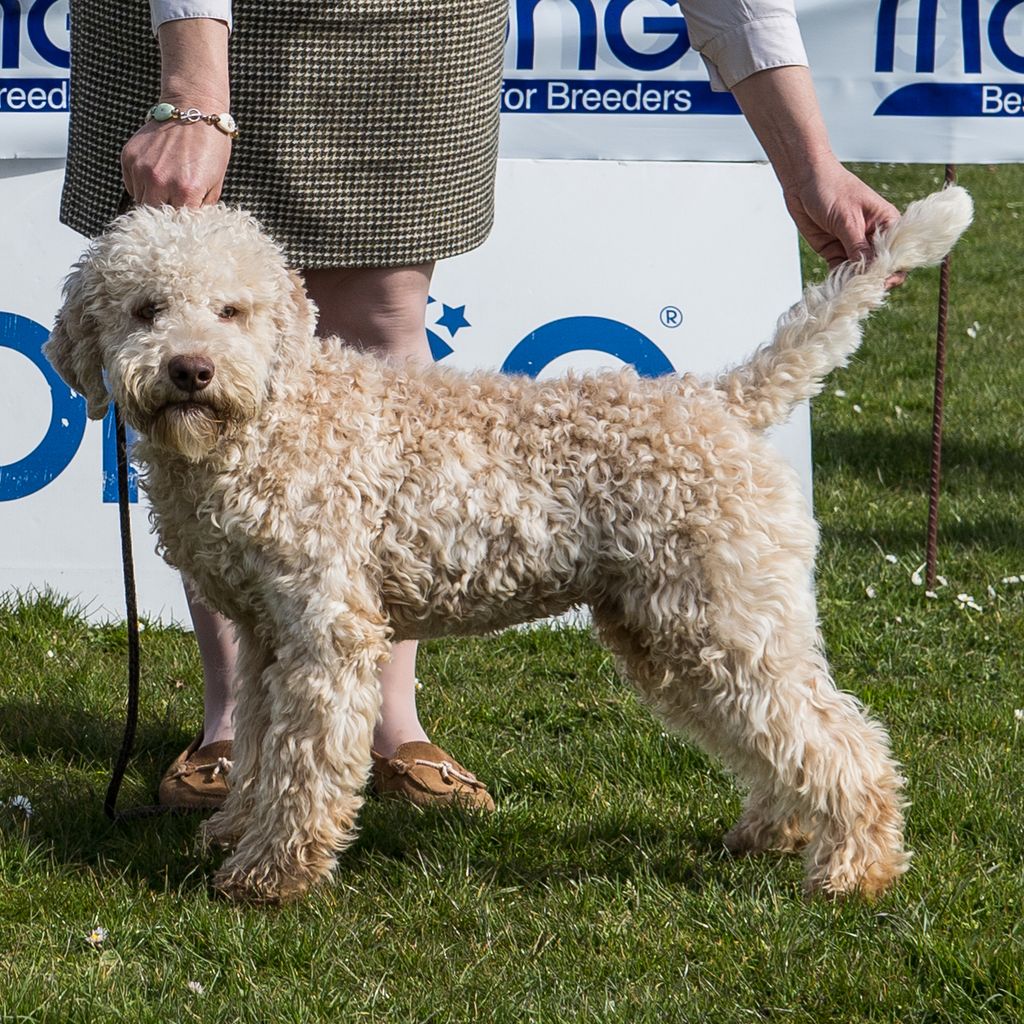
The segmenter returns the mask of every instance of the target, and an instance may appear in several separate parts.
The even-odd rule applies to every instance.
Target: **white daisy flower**
[[[18,794],[8,800],[7,805],[13,810],[18,810],[27,818],[32,816],[33,812],[32,804],[26,796]]]
[[[86,942],[94,948],[99,948],[107,939],[109,934],[106,928],[96,925],[91,930],[86,937]]]

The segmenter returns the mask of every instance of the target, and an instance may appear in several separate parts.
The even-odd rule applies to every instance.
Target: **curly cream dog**
[[[690,376],[643,379],[628,370],[551,381],[390,365],[315,333],[315,310],[277,249],[249,215],[229,209],[139,209],[119,219],[76,265],[46,354],[97,419],[115,399],[141,438],[136,448],[163,553],[195,583],[204,600],[236,622],[242,647],[231,796],[206,826],[207,839],[234,846],[214,885],[235,899],[284,900],[326,877],[355,832],[379,702],[377,670],[395,640],[485,632],[588,604],[599,636],[616,655],[622,673],[661,719],[722,758],[751,789],[744,813],[725,841],[736,853],[805,846],[806,886],[813,892],[878,894],[904,870],[901,780],[882,727],[833,684],[818,638],[812,576],[817,531],[792,473],[761,436],[856,350],[862,317],[882,303],[889,274],[940,260],[972,218],[970,198],[954,187],[912,205],[899,223],[878,237],[871,265],[847,265],[808,291],[749,362],[710,381]]]

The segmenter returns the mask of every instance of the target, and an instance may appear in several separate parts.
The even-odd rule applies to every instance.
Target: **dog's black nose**
[[[203,356],[191,355],[179,355],[172,358],[169,362],[167,368],[168,375],[175,386],[181,390],[191,393],[203,391],[214,377],[214,365],[211,360]]]

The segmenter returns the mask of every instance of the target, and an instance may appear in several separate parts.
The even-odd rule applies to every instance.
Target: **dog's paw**
[[[897,809],[892,809],[892,814],[866,826],[854,829],[837,841],[830,841],[828,835],[808,848],[805,865],[806,873],[804,888],[808,894],[819,894],[829,897],[859,896],[873,899],[888,890],[909,867],[911,854],[902,847],[902,820]]]
[[[305,876],[298,876],[265,867],[252,871],[231,867],[229,862],[213,876],[212,891],[215,896],[235,903],[256,905],[275,906],[293,901],[301,897],[311,888],[315,880]]]
[[[822,870],[810,872],[805,879],[804,890],[807,895],[837,899],[858,896],[871,901],[885,893],[907,869],[910,857],[907,853],[900,851],[890,855],[881,855],[871,860],[851,861],[844,857],[840,864],[833,863]]]
[[[246,837],[237,851],[227,859],[213,878],[212,888],[215,895],[236,902],[274,905],[292,901],[304,895],[308,890],[328,877],[335,864],[335,857],[325,851],[318,852],[312,847],[297,848],[289,843],[280,845],[251,843],[251,837]]]
[[[780,822],[765,820],[761,818],[744,815],[726,835],[723,841],[728,852],[734,856],[746,856],[769,852],[784,853],[796,853],[803,849],[812,838],[803,828],[799,819],[795,816]]]

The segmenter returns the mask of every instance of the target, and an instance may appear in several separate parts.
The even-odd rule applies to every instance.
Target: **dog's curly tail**
[[[874,257],[870,263],[847,263],[833,271],[822,284],[807,286],[802,299],[781,317],[773,339],[759,348],[747,362],[720,375],[714,383],[731,410],[753,429],[761,430],[785,421],[795,404],[820,392],[827,373],[845,364],[861,343],[861,322],[886,300],[886,280],[895,273],[940,262],[973,220],[973,201],[964,189],[954,185],[911,204],[899,221],[878,233],[874,240]]]

